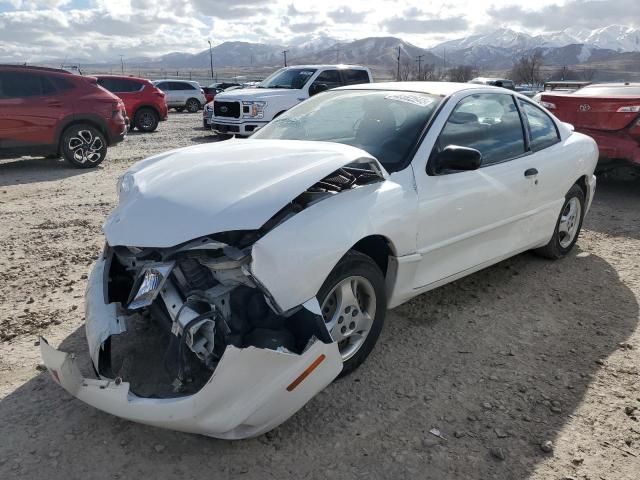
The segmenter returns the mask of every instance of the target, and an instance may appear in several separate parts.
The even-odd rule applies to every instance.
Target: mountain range
[[[470,65],[483,70],[509,69],[517,59],[534,51],[541,52],[545,65],[576,65],[594,61],[603,62],[620,57],[627,52],[640,52],[640,28],[618,25],[613,25],[593,30],[569,28],[562,31],[533,35],[506,28],[500,28],[447,41],[428,48],[419,47],[396,37],[371,37],[357,40],[343,41],[323,35],[318,35],[296,45],[284,45],[229,41],[212,48],[214,68],[229,67],[277,67],[283,64],[283,50],[287,51],[288,64],[343,63],[355,63],[367,65],[379,69],[395,69],[399,48],[401,61],[412,64],[419,55],[423,65],[430,64],[447,67],[453,65]],[[195,54],[180,52],[170,53],[159,57],[128,59],[127,63],[144,67],[174,69],[208,69],[210,61],[208,49]]]

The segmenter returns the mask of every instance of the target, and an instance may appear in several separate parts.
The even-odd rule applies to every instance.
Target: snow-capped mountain
[[[593,30],[578,30],[569,28],[565,32],[576,40],[574,43],[582,43],[600,48],[621,51],[640,51],[640,29],[628,26],[616,25],[609,26]]]
[[[435,52],[445,50],[459,50],[483,46],[506,49],[514,51],[521,51],[541,47],[563,47],[573,44],[583,44],[591,48],[607,49],[622,52],[640,51],[640,28],[620,25],[612,25],[591,30],[586,29],[568,28],[562,31],[546,33],[534,36],[507,28],[500,28],[489,32],[472,35],[441,43],[430,49]]]
[[[500,28],[490,32],[471,35],[441,43],[432,48],[434,52],[446,50],[459,50],[474,47],[485,46],[497,48],[524,50],[539,46],[538,42],[535,38],[528,34],[507,28]]]

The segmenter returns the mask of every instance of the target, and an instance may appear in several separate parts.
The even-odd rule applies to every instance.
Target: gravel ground
[[[280,428],[253,440],[229,442],[139,425],[104,414],[70,397],[41,370],[35,335],[41,334],[64,349],[86,354],[82,315],[83,294],[90,265],[102,249],[101,223],[116,201],[115,180],[132,162],[168,149],[217,139],[200,128],[201,115],[175,114],[152,135],[131,134],[124,143],[110,150],[104,167],[82,172],[50,159],[0,160],[0,479],[159,478],[280,478],[587,479],[640,479],[640,332],[638,328],[640,287],[640,183],[600,179],[596,197],[575,252],[563,261],[551,262],[526,253],[417,298],[390,312],[378,345],[366,363],[353,374],[332,384]]]

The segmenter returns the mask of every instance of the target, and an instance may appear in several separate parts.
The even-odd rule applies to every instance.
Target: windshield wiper
[[[293,88],[291,86],[283,85],[275,85],[268,88],[278,88],[289,89]]]

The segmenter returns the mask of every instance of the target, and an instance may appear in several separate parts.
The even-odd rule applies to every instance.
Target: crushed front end
[[[109,413],[138,422],[184,431],[231,439],[251,437],[266,432],[286,420],[340,373],[342,364],[337,345],[331,340],[315,298],[286,312],[279,311],[271,296],[250,273],[251,248],[233,245],[209,235],[172,248],[107,247],[90,275],[86,298],[86,332],[90,354],[97,378],[82,378],[72,355],[56,350],[43,340],[41,346],[43,360],[57,382],[79,399]],[[231,235],[236,245],[242,245],[242,231]]]

